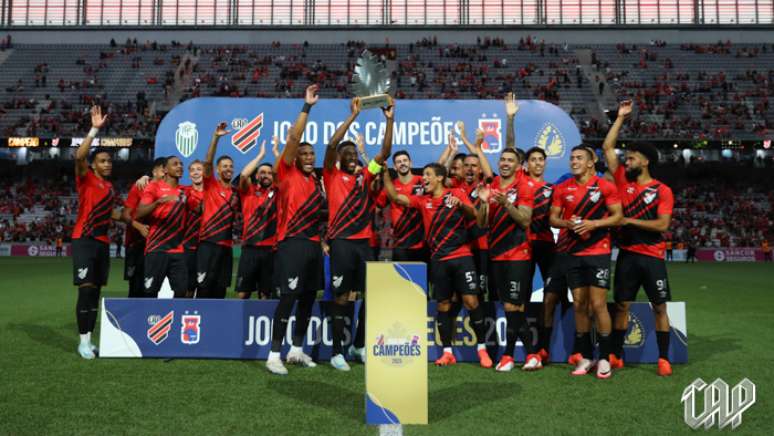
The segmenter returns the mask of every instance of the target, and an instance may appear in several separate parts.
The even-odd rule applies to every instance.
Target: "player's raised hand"
[[[492,196],[493,200],[501,206],[504,206],[507,202],[507,197],[504,192],[500,191],[495,191]]]
[[[275,136],[272,137],[272,152],[274,156],[275,160],[279,158],[280,154],[279,147],[279,137],[275,135]]]
[[[105,123],[108,117],[107,112],[103,117],[101,106],[97,105],[92,106],[90,111],[91,115],[91,119],[92,127],[98,129],[102,127]]]
[[[219,138],[228,134],[232,132],[231,131],[227,129],[227,124],[226,122],[223,122],[219,123],[213,135]]]
[[[460,135],[464,137],[465,135],[465,125],[463,121],[457,121],[456,126],[458,131]]]
[[[481,201],[481,202],[485,203],[489,202],[492,193],[491,190],[488,185],[484,184],[480,184],[478,188],[478,196]]]
[[[480,146],[483,142],[484,138],[484,131],[481,129],[477,129],[476,132],[475,140],[475,144],[476,146]]]
[[[389,100],[388,105],[387,107],[382,108],[382,110],[387,120],[394,120],[395,104],[395,103],[394,99],[390,96],[388,96]]]
[[[452,154],[452,156],[456,155],[458,151],[458,145],[456,139],[456,138],[453,132],[450,132],[449,135],[448,141],[448,145],[449,149]]]
[[[512,118],[515,116],[519,109],[518,103],[513,93],[509,92],[506,96],[504,100],[506,109],[506,113],[508,117]]]
[[[143,190],[147,185],[150,181],[150,177],[146,175],[142,175],[135,183],[136,187],[140,190]]]
[[[365,147],[364,136],[360,133],[359,132],[356,136],[355,141],[357,148],[358,152],[361,154],[365,153]]]
[[[351,102],[350,106],[351,112],[353,115],[357,115],[361,112],[362,105],[360,97],[354,97]]]
[[[319,99],[318,90],[319,92],[319,85],[314,84],[307,87],[305,93],[305,104],[313,105],[317,103]]]
[[[633,108],[633,104],[632,100],[626,100],[624,101],[623,101],[619,104],[618,115],[619,118],[625,118],[629,116],[632,112]]]
[[[262,159],[264,155],[265,157],[266,147],[266,140],[263,140],[260,147],[258,155],[258,157],[259,155]]]

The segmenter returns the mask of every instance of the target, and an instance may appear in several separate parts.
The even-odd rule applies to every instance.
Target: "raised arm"
[[[386,128],[382,146],[378,154],[374,157],[374,161],[378,164],[381,165],[388,159],[391,154],[392,143],[393,139],[394,122],[395,104],[394,100],[390,97],[389,106],[382,109],[386,120]]]
[[[266,143],[264,139],[261,145],[258,155],[252,160],[245,165],[240,174],[239,184],[240,190],[244,190],[248,189],[251,183],[251,176],[264,157],[265,155],[265,147]]]
[[[454,156],[457,152],[458,148],[455,137],[453,132],[449,132],[448,138],[448,142],[447,146],[439,157],[437,163],[445,167],[448,171]]]
[[[608,168],[611,174],[615,174],[619,164],[618,158],[615,151],[616,142],[625,119],[632,113],[632,101],[628,100],[623,102],[619,105],[618,112],[618,116],[607,134],[602,146]]]
[[[507,118],[506,125],[506,148],[515,148],[515,124],[514,122],[516,114],[519,109],[518,103],[513,93],[509,92],[505,98],[505,105]]]
[[[350,126],[360,113],[361,105],[359,97],[354,97],[350,106],[351,112],[349,116],[338,128],[330,140],[325,153],[323,168],[326,170],[331,170],[335,166],[337,154],[336,148],[345,136]]]
[[[481,184],[478,188],[478,195],[480,202],[479,208],[477,210],[477,214],[476,219],[478,227],[483,228],[487,228],[489,221],[489,201],[491,193],[489,186],[485,184]]]
[[[407,196],[398,193],[393,184],[389,169],[385,166],[383,170],[383,175],[384,189],[387,196],[390,201],[399,205],[404,206],[408,206],[410,202],[409,198]]]
[[[214,132],[203,164],[204,177],[212,177],[213,173],[213,165],[218,143],[221,137],[230,133],[230,131],[226,129],[227,123],[225,122],[219,123]]]
[[[463,122],[459,121],[458,126],[460,130],[462,140],[471,154],[476,155],[479,159],[481,169],[485,179],[493,177],[493,172],[488,160],[481,147],[484,137],[484,133],[481,129],[477,129],[476,132],[475,142],[471,143],[466,137]]]
[[[365,148],[365,140],[362,134],[358,133],[355,139],[358,154],[361,160],[367,165],[370,160]]]
[[[287,141],[284,149],[282,153],[282,158],[285,164],[292,165],[296,158],[297,152],[304,132],[308,117],[308,114],[312,107],[319,99],[317,93],[319,89],[318,85],[314,84],[306,88],[305,97],[305,103],[288,135]]]
[[[87,161],[90,147],[99,130],[105,123],[108,115],[102,115],[102,111],[100,106],[96,105],[90,109],[92,127],[76,151],[75,158],[75,171],[76,177],[83,177],[88,170],[88,163]]]

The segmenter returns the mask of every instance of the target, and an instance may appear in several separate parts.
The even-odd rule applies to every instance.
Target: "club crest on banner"
[[[242,153],[247,153],[257,144],[257,140],[260,136],[263,125],[264,117],[264,113],[261,113],[251,120],[243,119],[236,119],[232,120],[232,127],[236,130],[233,134],[231,140],[233,146]]]
[[[181,318],[181,343],[191,345],[196,344],[200,341],[201,331],[200,329],[201,317],[195,310],[194,314],[189,314],[187,311]]]
[[[187,158],[191,156],[196,149],[198,142],[198,132],[196,124],[190,121],[186,121],[179,124],[175,136],[175,144],[177,149],[183,157]]]
[[[162,317],[159,315],[150,315],[148,318],[148,323],[151,327],[147,331],[147,337],[154,345],[158,345],[168,338],[174,317],[174,311],[171,311]]]
[[[500,118],[480,118],[478,121],[478,126],[484,133],[484,139],[481,146],[484,153],[499,153],[502,149],[502,137],[501,133],[502,129]]]
[[[557,127],[552,122],[546,122],[543,127],[539,132],[535,140],[535,145],[544,150],[548,158],[558,159],[564,156],[565,152],[565,146],[566,142],[563,136]]]

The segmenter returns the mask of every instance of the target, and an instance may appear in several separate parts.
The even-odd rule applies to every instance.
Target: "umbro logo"
[[[299,278],[297,275],[296,277],[288,279],[288,286],[290,290],[295,290],[297,287]]]
[[[131,266],[127,268],[127,276],[131,278],[132,277],[134,276],[135,268],[134,266]]]
[[[203,283],[206,277],[206,272],[198,272],[197,275],[197,281],[199,284]]]
[[[79,268],[78,271],[78,275],[79,279],[85,279],[88,273],[88,267],[84,268]]]
[[[433,207],[432,202],[430,202],[428,201],[425,206],[426,209],[432,209]]]
[[[634,194],[635,191],[634,187],[630,187],[632,186],[628,187],[627,186],[626,192],[629,194]]]
[[[146,289],[152,288],[151,287],[153,283],[153,277],[146,277],[144,280],[144,284]]]
[[[341,285],[343,281],[343,276],[333,276],[332,279],[332,283],[335,288],[339,288]]]
[[[565,197],[566,201],[571,202],[575,201],[575,199],[574,195],[568,195]]]

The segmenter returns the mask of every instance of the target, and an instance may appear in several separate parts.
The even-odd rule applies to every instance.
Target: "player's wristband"
[[[312,105],[308,104],[309,103],[304,103],[302,110],[303,113],[307,113],[308,114],[310,112]]]
[[[99,131],[99,129],[95,127],[92,127],[88,133],[87,136],[93,139],[95,138]]]
[[[377,163],[373,158],[369,163],[368,165],[368,169],[371,174],[376,175],[380,173],[381,172],[383,167]]]

